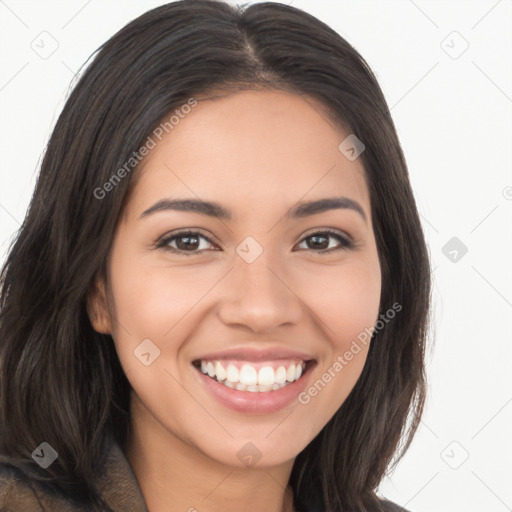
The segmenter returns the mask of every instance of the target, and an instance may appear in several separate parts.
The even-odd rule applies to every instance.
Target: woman
[[[1,510],[248,511],[377,511],[403,510],[375,493],[392,459],[395,464],[407,449],[418,426],[425,398],[424,353],[430,302],[429,260],[404,158],[383,94],[365,61],[345,40],[313,16],[283,4],[265,3],[238,9],[220,1],[188,0],[163,5],[134,20],[103,45],[70,96],[51,136],[27,216],[10,250],[2,275],[0,372],[1,376]]]

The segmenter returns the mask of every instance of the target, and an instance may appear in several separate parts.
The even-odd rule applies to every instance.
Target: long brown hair
[[[130,389],[110,337],[93,331],[86,309],[87,294],[95,277],[105,270],[105,261],[133,174],[121,180],[100,200],[97,191],[138,150],[161,119],[196,95],[209,90],[266,87],[294,92],[319,101],[334,119],[365,143],[361,156],[370,193],[373,224],[382,271],[381,313],[400,303],[402,310],[383,329],[374,332],[364,370],[346,401],[314,440],[296,458],[290,481],[297,503],[322,503],[326,511],[382,509],[374,492],[392,462],[397,463],[408,447],[418,427],[426,396],[424,358],[430,311],[430,271],[428,253],[403,154],[384,96],[370,67],[349,43],[320,20],[298,9],[278,3],[258,3],[242,9],[217,0],[182,0],[153,9],[128,24],[100,48],[68,99],[51,136],[25,219],[11,246],[1,274],[0,317],[0,461],[15,466],[36,481],[96,506],[98,498],[92,482],[104,449],[105,434],[110,428],[123,448],[127,441]],[[43,441],[57,448],[59,458],[45,471],[32,462],[31,451]]]

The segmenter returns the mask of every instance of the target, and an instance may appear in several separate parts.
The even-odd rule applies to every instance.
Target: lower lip
[[[226,386],[213,379],[207,375],[202,373],[201,370],[193,366],[201,382],[205,385],[207,390],[223,405],[228,408],[242,413],[263,414],[269,414],[280,410],[292,403],[304,389],[306,386],[312,369],[315,364],[311,360],[307,365],[306,370],[298,380],[291,383],[280,389],[264,392],[258,392],[240,391]]]

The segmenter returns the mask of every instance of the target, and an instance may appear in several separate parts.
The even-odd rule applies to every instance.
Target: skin
[[[378,317],[381,288],[381,272],[372,224],[369,194],[360,158],[350,162],[337,148],[349,133],[332,124],[318,103],[290,93],[250,90],[203,100],[159,142],[137,169],[138,178],[121,217],[109,252],[107,282],[100,280],[90,302],[91,323],[98,332],[110,333],[132,389],[130,438],[126,454],[136,476],[150,512],[189,511],[229,512],[292,511],[291,491],[287,485],[295,457],[308,445],[344,402],[362,372],[369,346],[363,348],[307,405],[295,402],[272,414],[243,414],[229,409],[216,401],[199,381],[191,361],[209,352],[235,347],[286,347],[310,353],[317,363],[308,378],[314,384],[365,328],[373,326]],[[163,198],[189,198],[216,201],[232,212],[232,220],[220,220],[195,213],[167,210],[138,219],[142,212]],[[360,204],[368,220],[351,209],[333,209],[300,219],[285,219],[284,214],[299,202],[344,195]],[[183,228],[196,228],[213,242],[202,239],[178,254],[154,246],[160,237]],[[341,246],[335,238],[320,239],[320,247],[309,237],[327,227],[355,240],[356,247],[326,254],[327,249]],[[143,365],[134,355],[133,350],[147,337],[162,351],[150,366]],[[235,250],[248,235],[254,238],[264,251],[253,263],[247,263]],[[236,456],[246,442],[252,442],[262,455],[260,461],[248,468]],[[173,239],[171,247],[183,247],[184,239]]]

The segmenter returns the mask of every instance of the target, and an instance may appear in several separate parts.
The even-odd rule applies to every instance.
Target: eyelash
[[[188,256],[200,254],[204,249],[200,251],[186,251],[174,248],[169,246],[169,243],[186,235],[193,235],[206,240],[211,244],[216,245],[207,236],[198,231],[185,230],[181,230],[169,236],[165,236],[155,243],[156,249],[161,248],[167,251]],[[319,254],[329,254],[344,250],[349,250],[354,248],[356,244],[353,241],[337,232],[330,229],[324,229],[309,234],[300,241],[299,244],[308,239],[318,235],[328,235],[340,242],[340,246],[336,248],[332,248],[327,250],[318,250],[310,249],[310,250]]]

